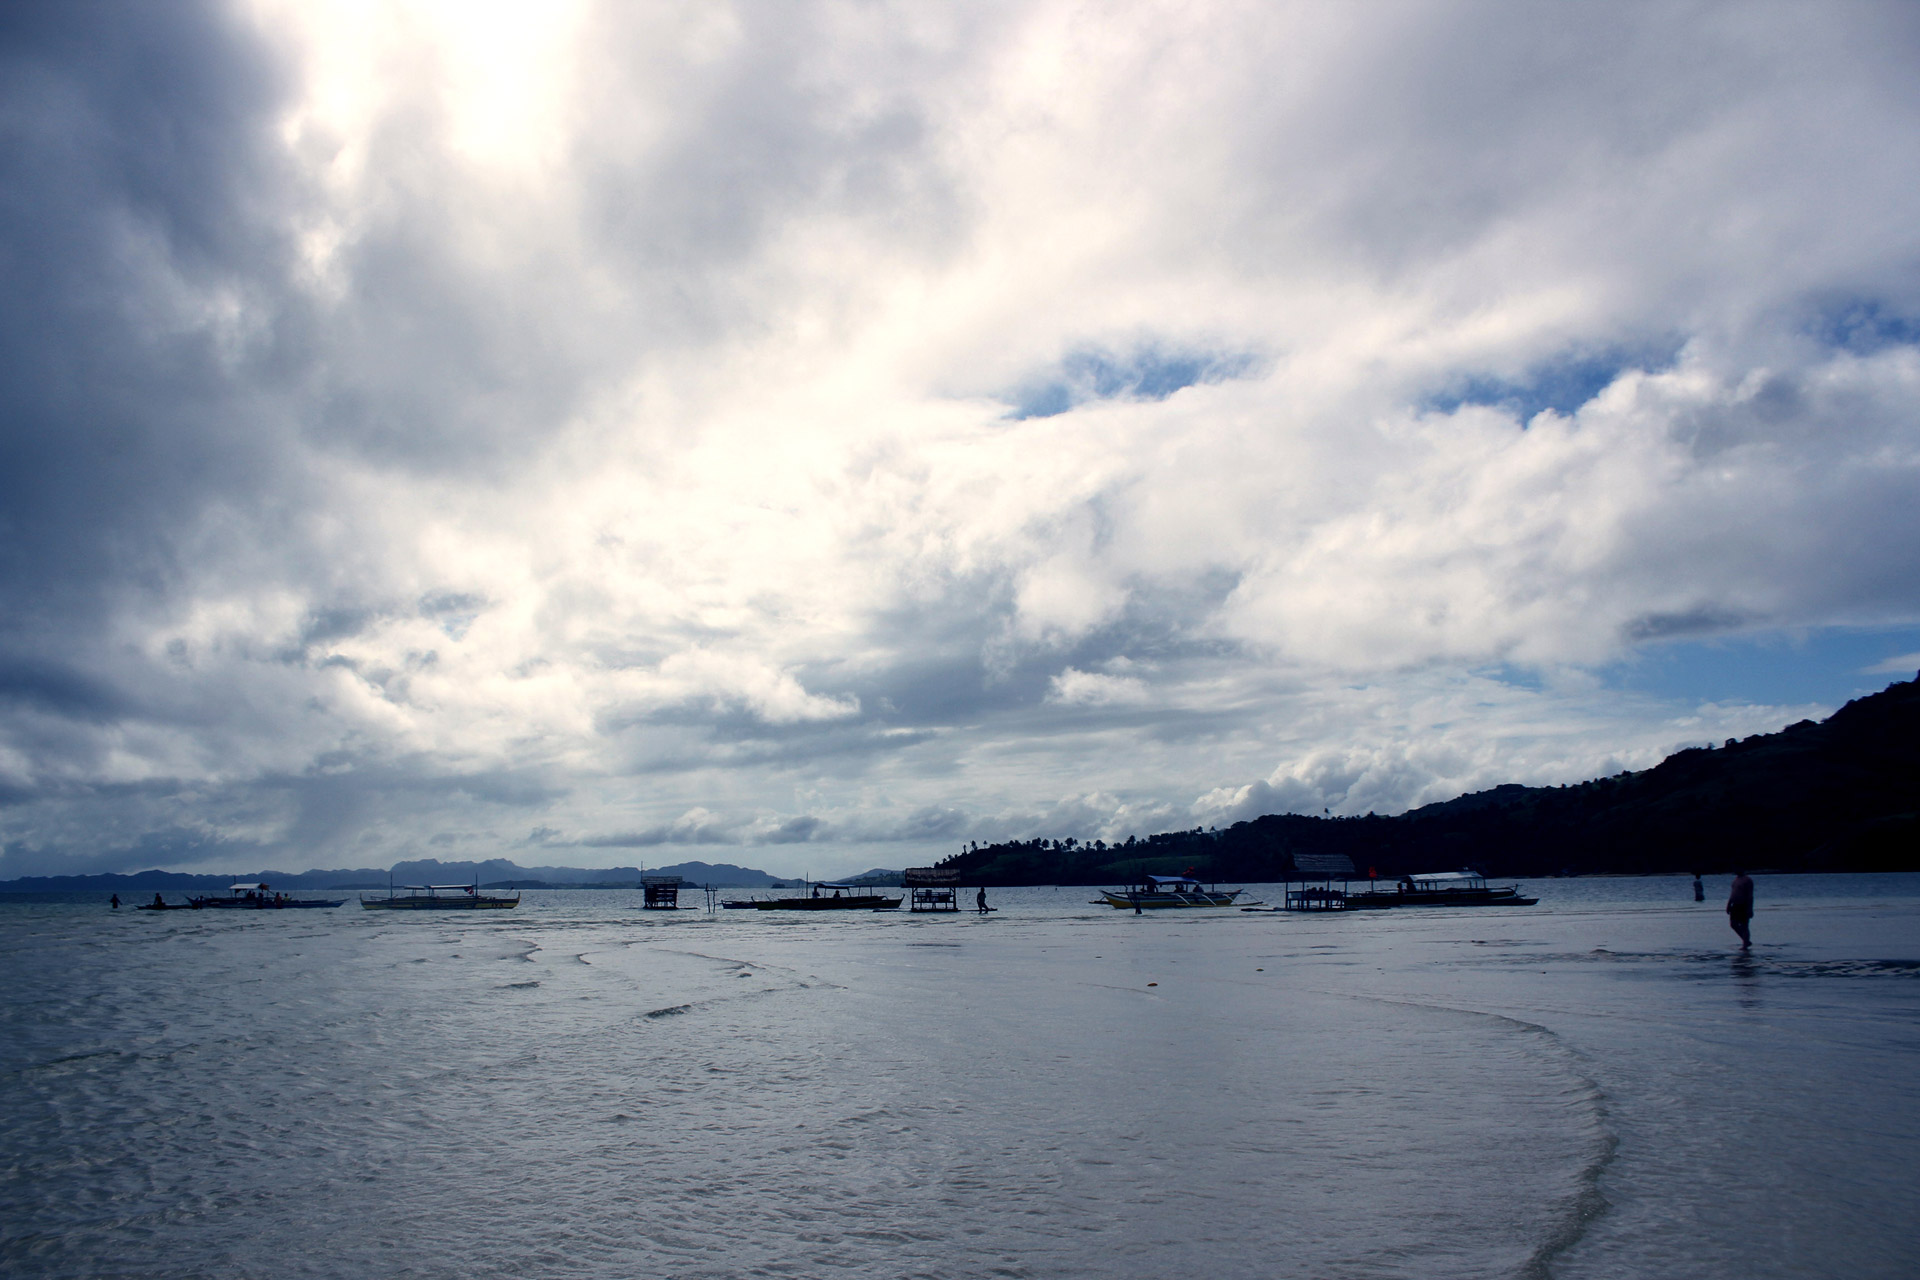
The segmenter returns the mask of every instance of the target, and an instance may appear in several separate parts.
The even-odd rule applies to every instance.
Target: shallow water
[[[1920,1098],[1920,876],[1762,878],[1753,956],[1737,956],[1715,898],[1696,906],[1683,878],[1540,881],[1537,908],[1297,916],[1232,912],[1130,913],[1089,906],[1085,889],[993,891],[994,916],[798,918],[743,912],[641,913],[635,893],[533,892],[511,916],[401,918],[365,912],[114,914],[95,902],[0,904],[0,949],[10,981],[0,1016],[0,1268],[15,1276],[1104,1276],[1315,1277],[1910,1276],[1920,1269],[1913,1233]]]

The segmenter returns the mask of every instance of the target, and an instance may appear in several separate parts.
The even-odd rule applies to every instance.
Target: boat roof
[[[1476,880],[1484,878],[1478,873],[1466,870],[1429,873],[1416,873],[1408,877],[1416,881],[1445,881]]]
[[[864,884],[819,882],[815,884],[814,888],[857,891],[864,890],[873,890],[881,887],[868,882]]]
[[[1191,875],[1148,875],[1145,879],[1148,884],[1156,885],[1165,884],[1196,884],[1199,882]]]
[[[230,891],[256,890],[256,891],[269,889],[269,885],[265,883],[245,882],[247,883],[237,883],[230,886]]]

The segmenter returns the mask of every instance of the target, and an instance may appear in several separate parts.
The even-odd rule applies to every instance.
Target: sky
[[[420,856],[590,867],[721,860],[796,875],[927,864],[977,839],[1103,837],[1217,826],[1268,812],[1390,813],[1502,783],[1556,784],[1650,766],[1674,750],[1817,718],[1920,667],[1920,12],[1913,4],[1139,3],[379,3],[276,0],[136,5],[44,2],[0,15],[0,877],[110,871],[384,866]]]

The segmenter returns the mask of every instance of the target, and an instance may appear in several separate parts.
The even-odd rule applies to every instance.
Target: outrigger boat
[[[160,894],[156,893],[153,902],[144,904],[136,904],[135,909],[145,911],[199,910],[198,904],[192,901],[177,903],[171,903],[165,902]]]
[[[1400,879],[1392,890],[1375,889],[1346,894],[1346,909],[1414,907],[1513,906],[1535,905],[1539,899],[1521,896],[1518,886],[1489,886],[1482,874],[1469,870],[1408,875]]]
[[[271,910],[308,908],[313,909],[337,908],[346,900],[302,899],[272,891],[267,883],[238,883],[230,886],[227,897],[206,896],[190,898],[188,905],[195,909],[264,909]]]
[[[1196,880],[1188,876],[1166,876],[1148,875],[1143,881],[1120,890],[1103,890],[1099,899],[1093,900],[1093,905],[1108,905],[1118,909],[1149,909],[1231,907],[1245,890],[1237,889],[1226,891],[1205,888]]]
[[[501,910],[516,908],[521,897],[516,890],[509,896],[497,894],[482,894],[476,884],[459,885],[412,885],[391,887],[385,897],[361,895],[360,901],[363,908],[389,910]]]
[[[812,885],[809,896],[794,898],[779,898],[756,900],[750,904],[757,910],[883,910],[896,909],[902,904],[903,896],[888,896],[874,892],[871,885],[823,883]]]

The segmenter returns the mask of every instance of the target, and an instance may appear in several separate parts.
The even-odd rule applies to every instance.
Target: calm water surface
[[[94,901],[0,903],[7,989],[0,1016],[0,1269],[10,1276],[1562,1277],[1908,1277],[1919,1273],[1920,876],[1762,878],[1753,955],[1735,954],[1713,881],[1699,906],[1681,877],[1532,882],[1539,907],[1306,917],[1228,912],[1133,914],[1089,906],[1085,889],[994,891],[995,916],[796,918],[741,912],[641,913],[637,893],[535,892],[510,916],[397,918],[381,912],[115,914]]]

